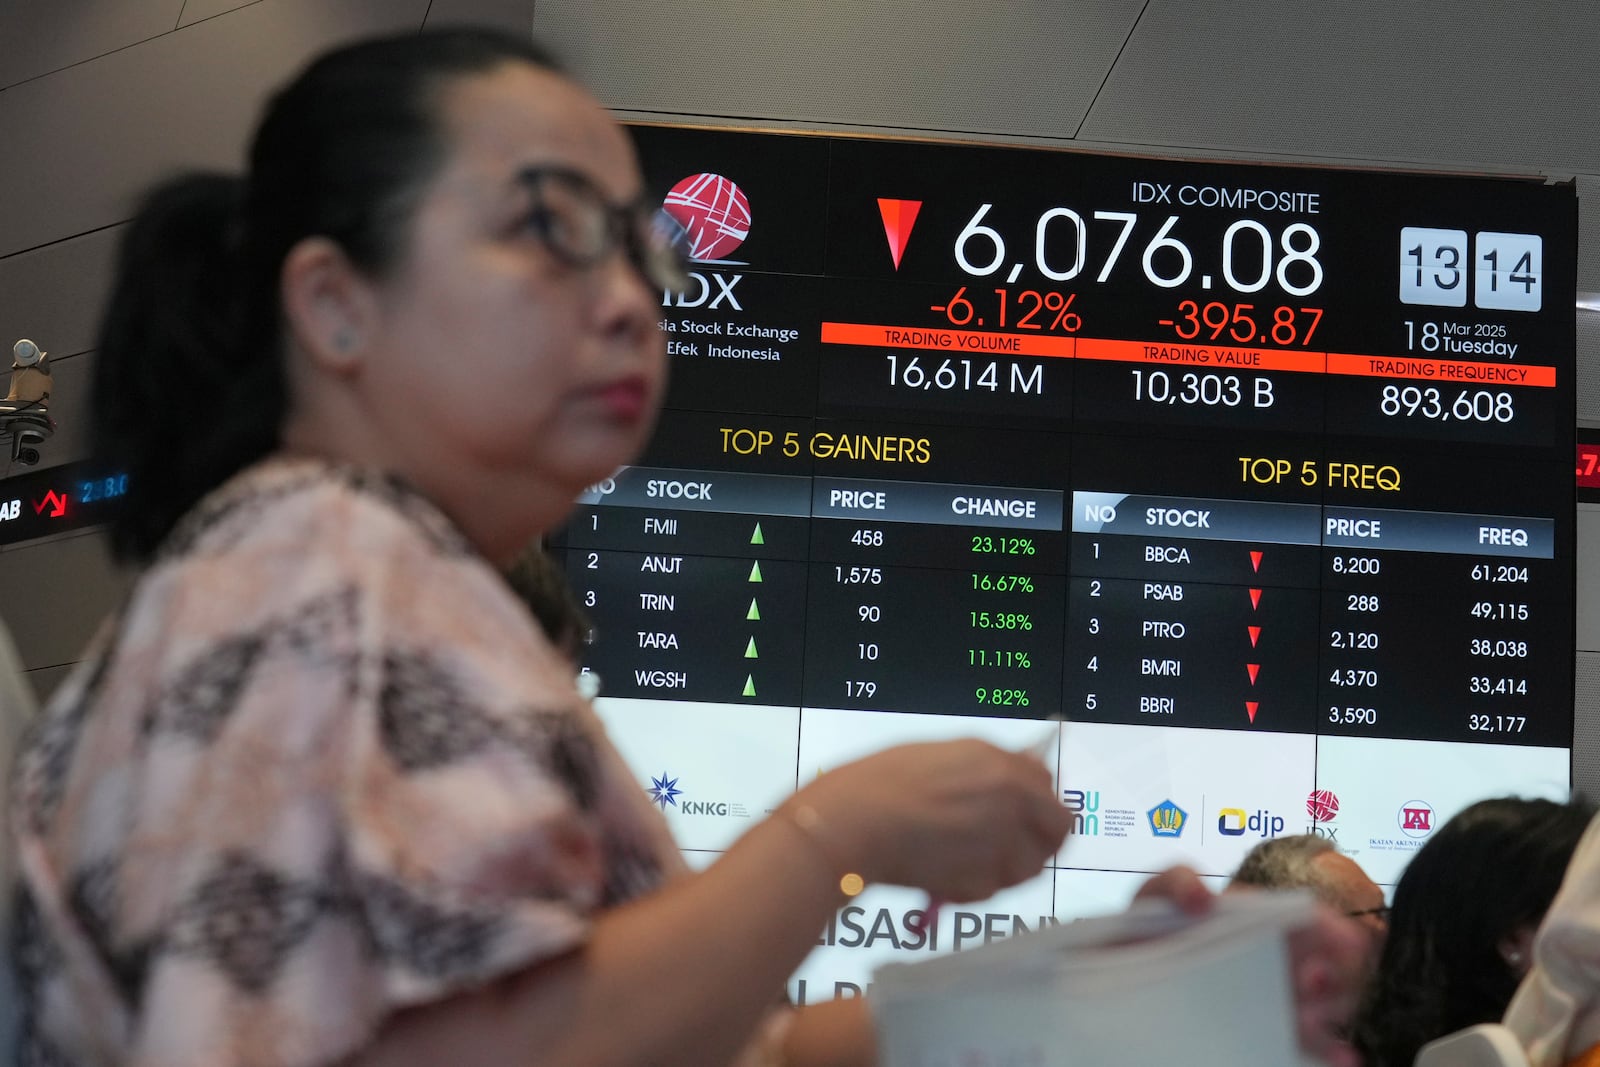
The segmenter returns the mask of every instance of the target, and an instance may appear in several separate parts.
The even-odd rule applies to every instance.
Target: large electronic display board
[[[1040,878],[919,932],[915,894],[874,888],[839,915],[791,992],[805,999],[853,991],[882,959],[962,948],[1121,902],[1143,874],[1182,861],[1220,879],[1257,840],[1307,829],[1330,836],[1386,883],[1439,822],[1472,800],[1493,794],[1564,795],[1570,780],[1574,639],[1574,322],[1576,199],[1572,186],[1524,180],[1195,162],[912,141],[635,126],[645,170],[694,248],[693,286],[661,301],[674,379],[649,453],[586,494],[556,544],[596,625],[585,668],[602,678],[600,707],[620,747],[697,859],[706,861],[797,786],[845,760],[897,741],[975,733],[1018,748],[1051,737],[1063,801],[1080,813],[1079,831]]]

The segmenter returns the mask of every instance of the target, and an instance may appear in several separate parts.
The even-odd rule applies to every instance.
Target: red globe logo
[[[1330,790],[1317,790],[1309,794],[1306,805],[1306,809],[1313,822],[1325,822],[1330,821],[1338,814],[1340,805],[1337,796]]]
[[[717,174],[702,173],[683,179],[669,191],[663,206],[665,212],[683,227],[689,239],[689,254],[693,260],[714,262],[724,260],[748,238],[751,224],[750,204],[744,193],[733,181]]]

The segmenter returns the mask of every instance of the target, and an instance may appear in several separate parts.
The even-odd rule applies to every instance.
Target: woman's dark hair
[[[1459,1029],[1501,1019],[1520,981],[1501,953],[1501,943],[1522,928],[1537,928],[1555,896],[1572,855],[1595,810],[1591,803],[1501,798],[1472,804],[1439,828],[1410,861],[1395,888],[1387,938],[1353,1025],[1352,1040],[1368,1067],[1410,1067],[1422,1045]]]
[[[278,287],[282,260],[297,242],[315,234],[334,240],[357,267],[379,278],[401,255],[418,192],[441,166],[447,149],[439,128],[438,99],[448,83],[515,61],[558,70],[550,56],[532,41],[482,30],[448,30],[365,41],[322,55],[271,100],[253,141],[247,177],[189,173],[149,191],[122,242],[110,299],[101,326],[91,403],[95,457],[129,475],[127,503],[111,529],[113,549],[121,559],[147,560],[182,514],[215,486],[277,447],[287,400]]]
[[[585,635],[590,627],[589,619],[567,581],[561,567],[540,544],[536,543],[526,549],[503,573],[512,590],[528,609],[552,644],[570,659],[577,661],[581,656]]]

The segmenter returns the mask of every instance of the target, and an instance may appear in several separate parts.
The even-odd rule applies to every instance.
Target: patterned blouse
[[[10,815],[21,875],[12,942],[22,989],[23,1063],[147,1067],[306,1067],[333,1062],[363,1047],[391,1012],[469,989],[580,945],[594,912],[653,888],[681,864],[664,823],[611,747],[563,661],[495,572],[429,502],[392,479],[309,460],[272,459],[240,474],[190,512],[48,707],[16,767]]]

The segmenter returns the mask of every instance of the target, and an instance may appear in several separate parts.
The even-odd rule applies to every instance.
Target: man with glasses
[[[1331,841],[1312,833],[1268,839],[1252,849],[1233,876],[1227,890],[1309,888],[1321,900],[1360,923],[1372,933],[1375,954],[1387,930],[1388,907],[1382,891],[1351,858],[1341,853]]]

